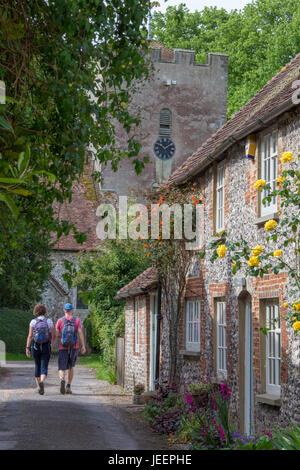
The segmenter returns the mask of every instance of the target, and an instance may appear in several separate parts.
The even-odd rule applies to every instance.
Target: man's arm
[[[81,353],[84,354],[86,353],[86,349],[85,344],[84,335],[82,329],[83,328],[79,328],[78,330],[78,334],[81,345]]]

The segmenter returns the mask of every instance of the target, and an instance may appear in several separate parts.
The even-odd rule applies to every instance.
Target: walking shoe
[[[44,393],[44,384],[45,383],[41,382],[39,384],[39,389],[38,391],[40,395],[43,395]]]
[[[71,387],[70,383],[69,385],[68,383],[66,389],[66,394],[72,394]]]
[[[60,388],[60,392],[61,394],[65,394],[65,380],[61,380]]]

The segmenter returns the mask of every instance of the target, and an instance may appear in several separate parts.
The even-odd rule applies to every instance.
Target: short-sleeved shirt
[[[65,350],[69,349],[67,347],[63,347],[61,343],[61,334],[64,327],[64,323],[63,318],[65,318],[69,321],[71,321],[73,317],[72,315],[65,315],[65,317],[58,319],[57,323],[56,324],[56,331],[57,329],[60,333],[59,348],[61,350]],[[82,326],[80,318],[76,317],[74,323],[74,327],[76,331],[77,331],[82,328]],[[77,336],[77,341],[75,345],[75,346],[72,347],[72,349],[78,349],[79,347],[79,340]]]
[[[37,319],[44,320],[45,318],[45,316],[39,316],[35,319],[31,320],[30,325],[30,327],[34,328],[36,325]],[[52,321],[51,319],[47,319],[47,322],[49,330],[54,326]]]

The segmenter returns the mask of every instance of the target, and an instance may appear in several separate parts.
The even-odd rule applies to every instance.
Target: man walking
[[[65,316],[59,319],[56,324],[56,335],[59,339],[59,346],[58,365],[60,381],[60,390],[61,394],[71,394],[71,384],[74,374],[74,368],[78,357],[79,343],[79,339],[81,344],[81,353],[85,354],[86,351],[84,338],[81,321],[78,317],[73,316],[73,309],[72,304],[68,303],[64,306]],[[65,371],[68,370],[68,376],[67,387],[65,384]]]

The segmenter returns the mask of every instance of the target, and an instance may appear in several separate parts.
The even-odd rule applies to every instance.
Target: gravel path
[[[83,366],[76,366],[75,375],[72,386],[73,395],[60,395],[56,363],[50,363],[49,374],[45,388],[45,395],[41,396],[36,392],[33,376],[33,362],[8,362],[0,377],[0,450],[16,449],[29,450],[42,449],[53,450],[58,449],[107,450],[139,450],[143,449],[162,450],[167,448],[165,441],[157,435],[152,434],[141,420],[137,420],[127,409],[130,397],[120,393],[120,388],[95,379],[94,371]]]

